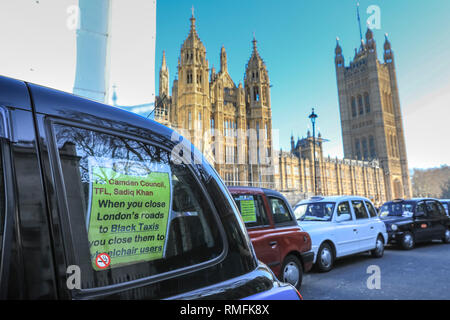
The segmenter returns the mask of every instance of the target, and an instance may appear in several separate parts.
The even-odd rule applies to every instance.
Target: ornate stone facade
[[[394,58],[394,54],[387,36],[384,45],[384,63],[380,63],[377,57],[377,48],[372,31],[368,29],[365,36],[366,40],[361,40],[360,48],[355,50],[355,55],[349,66],[345,66],[344,56],[338,39],[335,51],[335,60],[344,151],[344,157],[350,159],[367,160],[378,159],[384,171],[386,192],[389,200],[393,198],[411,197],[412,192],[407,159],[405,142]]]
[[[387,200],[384,178],[384,172],[377,160],[368,161],[323,157],[323,142],[327,141],[319,135],[316,139],[316,178],[314,175],[313,139],[309,133],[306,138],[298,139],[296,144],[291,136],[291,150],[288,152],[280,151],[275,163],[274,177],[276,189],[286,193],[298,194],[297,199],[311,196],[315,194],[326,195],[357,195],[364,196],[372,200],[376,205],[380,205]]]
[[[192,15],[189,33],[181,48],[178,64],[178,78],[173,81],[171,97],[169,93],[169,72],[164,54],[159,76],[160,80],[159,94],[156,100],[155,120],[174,129],[190,140],[208,159],[226,182],[230,184],[256,184],[273,188],[272,163],[272,140],[271,133],[272,127],[270,95],[270,83],[267,68],[257,49],[257,41],[253,38],[253,50],[245,69],[244,84],[240,83],[236,86],[228,72],[226,51],[223,46],[220,51],[220,69],[217,73],[214,67],[210,69],[206,54],[206,50],[196,31],[196,19]]]

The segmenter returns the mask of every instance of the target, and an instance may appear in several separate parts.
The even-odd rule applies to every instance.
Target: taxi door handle
[[[273,246],[277,245],[277,241],[273,241],[269,242],[270,247],[271,246]]]

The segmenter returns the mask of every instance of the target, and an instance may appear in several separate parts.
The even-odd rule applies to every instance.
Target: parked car
[[[300,299],[299,293],[293,286],[279,282],[268,267],[258,261],[232,197],[217,173],[191,144],[167,127],[132,113],[66,93],[10,78],[0,77],[0,216],[1,220],[0,237],[1,252],[0,293],[3,299],[239,299]]]
[[[446,214],[445,210],[441,203],[436,199],[426,198],[418,198],[409,200],[399,199],[387,202],[381,208],[380,213],[380,217],[385,224],[389,235],[389,242],[395,242],[405,249],[410,249],[414,248],[415,244],[419,242],[434,240],[441,240],[445,243],[450,243],[450,219]]]
[[[326,272],[332,269],[334,264],[335,259],[353,254],[370,251],[374,257],[379,258],[383,256],[385,244],[387,243],[388,237],[384,223],[379,219],[372,203],[367,198],[354,196],[332,196],[328,197],[312,197],[311,199],[300,201],[294,208],[294,213],[299,225],[310,234],[312,241],[312,250],[314,253],[314,262],[319,271]]]
[[[308,272],[312,268],[313,254],[311,251],[311,240],[309,234],[301,229],[297,224],[290,205],[284,196],[278,192],[270,189],[249,187],[228,187],[240,211],[257,256],[260,260],[269,266],[280,280],[291,284],[299,289],[301,285],[304,272]]]
[[[438,201],[440,201],[444,208],[446,212],[447,216],[450,216],[450,199],[441,199]]]

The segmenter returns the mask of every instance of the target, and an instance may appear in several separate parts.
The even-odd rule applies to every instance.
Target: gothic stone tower
[[[189,34],[181,48],[177,76],[173,83],[171,97],[168,89],[169,74],[164,53],[159,76],[160,83],[159,94],[156,99],[155,120],[175,129],[190,140],[213,164],[226,183],[258,185],[271,187],[266,182],[273,183],[271,156],[272,155],[270,85],[267,69],[256,48],[256,39],[253,40],[253,51],[246,67],[244,86],[240,83],[236,86],[228,72],[227,53],[223,46],[220,51],[220,69],[217,73],[213,66],[210,70],[206,55],[206,50],[197,33],[194,16],[192,14]]]
[[[270,159],[272,159],[272,120],[270,94],[270,83],[267,68],[257,49],[257,42],[255,38],[252,40],[253,46],[252,54],[247,64],[244,78],[245,96],[247,115],[247,128],[250,134],[256,132],[256,143],[249,145],[250,178],[254,181],[257,176],[265,182],[270,182],[270,172],[261,172],[261,167],[270,170]]]
[[[344,56],[338,39],[335,51],[335,62],[344,152],[344,158],[367,160],[378,159],[385,175],[386,191],[389,199],[404,197],[408,198],[412,196],[411,185],[408,168],[404,134],[393,52],[389,41],[386,36],[384,47],[384,63],[380,63],[377,57],[377,50],[372,30],[368,29],[366,35],[366,41],[361,39],[360,49],[355,49],[355,55],[349,66],[345,66]]]

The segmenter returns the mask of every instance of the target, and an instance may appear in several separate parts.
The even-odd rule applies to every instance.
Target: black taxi
[[[402,199],[398,199],[384,203],[380,210],[379,216],[385,224],[389,237],[389,242],[395,242],[405,249],[410,249],[414,248],[415,244],[419,242],[435,240],[441,240],[445,243],[450,243],[450,219],[446,214],[445,210],[439,200],[430,198],[418,198],[408,200]]]
[[[174,131],[156,122],[126,111],[59,91],[26,82],[0,76],[0,212],[0,299],[285,299],[300,299],[299,293],[290,285],[279,282],[268,267],[258,261],[237,208],[227,188],[214,169],[188,141]]]

